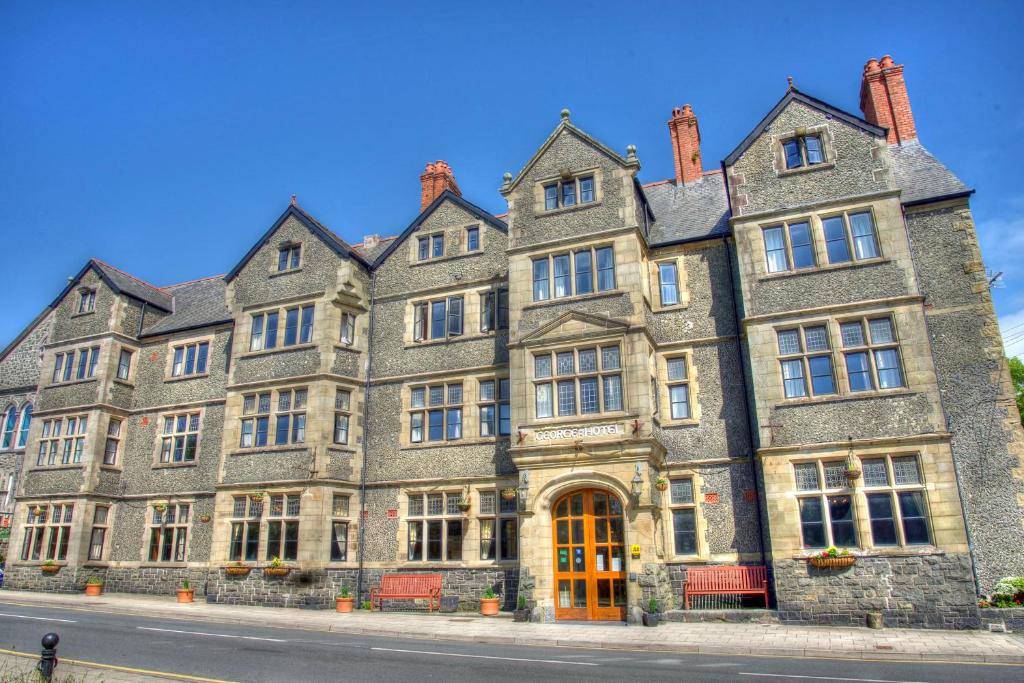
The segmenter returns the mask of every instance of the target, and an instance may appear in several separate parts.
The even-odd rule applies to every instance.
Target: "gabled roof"
[[[568,321],[575,321],[601,329],[621,331],[629,328],[627,322],[603,315],[582,311],[575,310],[565,312],[525,335],[520,340],[523,344],[544,338],[549,333],[557,329]]]
[[[733,165],[739,158],[773,121],[791,102],[796,101],[815,109],[879,137],[885,137],[887,133],[886,129],[870,123],[859,117],[834,107],[823,101],[803,93],[794,88],[790,88],[780,100],[744,139],[722,162],[726,165]]]
[[[351,258],[367,268],[371,265],[347,243],[297,205],[291,204],[249,250],[237,264],[223,278],[229,282],[234,279],[260,248],[267,244],[273,234],[288,218],[293,217],[307,228],[340,256],[344,258]]]
[[[526,174],[549,148],[563,131],[568,131],[579,137],[605,154],[615,161],[625,166],[638,165],[635,157],[625,158],[570,122],[567,109],[562,111],[562,119],[545,141],[524,166],[507,185],[503,185],[501,189],[502,194],[506,194],[514,189]]]
[[[729,218],[729,208],[723,174],[718,170],[704,173],[700,179],[689,183],[677,184],[673,181],[663,181],[642,187],[655,218],[649,229],[648,244],[652,247],[724,236],[730,233]]]
[[[222,275],[164,287],[174,297],[174,312],[151,325],[141,333],[139,337],[147,337],[174,332],[195,329],[233,321],[231,313],[226,304],[226,283]]]
[[[141,280],[97,259],[93,258],[89,260],[62,290],[50,306],[55,308],[68,292],[72,290],[89,270],[95,271],[102,281],[117,294],[122,294],[154,306],[169,313],[173,310],[173,297],[163,290]]]
[[[502,232],[507,234],[507,224],[451,191],[445,190],[419,214],[415,220],[398,236],[391,241],[387,246],[376,258],[373,264],[374,268],[381,264],[401,244],[446,200],[452,202],[464,210]]]

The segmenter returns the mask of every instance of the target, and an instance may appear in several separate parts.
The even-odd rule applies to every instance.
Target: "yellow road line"
[[[105,669],[123,672],[147,675],[185,681],[190,681],[202,683],[235,683],[235,682],[222,679],[215,679],[170,672],[159,671],[137,668],[59,657],[59,662],[74,665]],[[0,649],[0,654],[4,654],[31,659],[38,659],[38,655],[4,649]]]

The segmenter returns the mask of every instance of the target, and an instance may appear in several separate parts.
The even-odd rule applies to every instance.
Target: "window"
[[[412,387],[410,391],[410,442],[417,443],[425,441],[436,442],[462,439],[463,401],[463,384],[454,383]]]
[[[194,462],[196,454],[200,420],[200,412],[164,416],[164,422],[159,460],[161,464],[173,463]]]
[[[284,245],[279,248],[278,265],[277,270],[280,272],[291,270],[298,269],[300,265],[301,251],[301,244],[292,244],[290,245]]]
[[[808,387],[813,396],[830,395],[836,392],[827,325],[810,325],[795,329],[777,331],[778,348],[783,380],[784,394],[786,398],[800,398],[808,396]]]
[[[666,358],[670,412],[671,419],[690,419],[691,413],[689,395],[689,381],[687,363],[685,356]]]
[[[276,348],[278,331],[279,315],[277,311],[257,314],[252,316],[252,320],[250,346],[250,351],[256,351],[264,349],[271,349]]]
[[[806,135],[792,138],[781,142],[785,159],[785,169],[793,169],[820,164],[825,161],[821,135]]]
[[[355,314],[345,311],[341,313],[340,333],[339,338],[341,344],[350,345],[354,344],[355,330],[355,322],[356,318]]]
[[[840,328],[847,371],[850,391],[857,392],[884,389],[900,388],[905,386],[898,344],[892,319],[888,317],[881,317],[842,322]]]
[[[105,542],[107,533],[109,513],[109,507],[105,506],[97,505],[94,510],[92,528],[90,534],[90,538],[88,554],[88,560],[93,561],[98,561],[102,560],[105,547]]]
[[[439,258],[444,256],[444,233],[439,233],[434,235],[417,238],[417,259],[421,261],[431,259]]]
[[[343,562],[347,560],[349,513],[350,499],[348,495],[334,493],[332,501],[332,529],[330,551],[330,562]]]
[[[86,432],[88,427],[88,417],[83,415],[44,421],[37,459],[37,466],[49,466],[75,464],[81,463],[84,450]],[[61,454],[60,463],[57,462],[58,448]]]
[[[479,495],[480,507],[480,560],[516,560],[518,556],[518,537],[517,496],[507,499],[499,495],[497,491],[480,491]]]
[[[55,504],[51,505],[37,504],[29,504],[24,531],[21,559],[27,561],[49,560],[62,561],[66,560],[74,508],[73,504]]]
[[[508,289],[503,289],[480,293],[480,332],[486,332],[508,328]]]
[[[186,558],[186,553],[190,507],[189,503],[169,504],[163,504],[159,503],[151,506],[148,562],[184,562]]]
[[[55,362],[52,383],[72,381],[72,379],[81,380],[94,377],[99,357],[99,346],[77,350],[78,361],[77,372],[74,374],[76,351],[71,351],[55,354]]]
[[[349,429],[351,414],[351,391],[343,389],[337,389],[335,397],[335,407],[334,432],[333,441],[337,444],[347,444],[349,439]]]
[[[290,308],[285,310],[285,330],[283,346],[290,346],[311,343],[314,320],[314,305],[306,305],[306,306]]]
[[[431,236],[431,258],[438,258],[444,256],[444,233]]]
[[[109,419],[107,433],[104,449],[103,464],[108,465],[116,465],[121,438],[122,420],[114,418]],[[193,456],[194,454],[194,444],[193,446]]]
[[[30,404],[26,404],[22,409],[21,414],[20,425],[17,440],[17,448],[24,448],[27,443],[33,410],[33,406]]]
[[[241,424],[240,448],[261,447],[268,445],[269,425],[269,418],[272,396],[271,391],[258,394],[251,394],[243,397],[243,418]]]
[[[415,493],[408,496],[408,539],[407,560],[412,561],[461,561],[464,524],[459,506],[462,501],[462,493],[431,493],[423,494]]]
[[[78,310],[79,314],[93,312],[95,308],[96,290],[84,289],[79,292],[80,296]]]
[[[854,516],[854,508],[852,494],[840,491],[848,489],[845,460],[799,463],[794,465],[803,548],[821,548],[830,546],[845,547],[858,547]]]
[[[923,545],[931,542],[925,502],[923,482],[917,457],[913,456],[888,456],[861,459],[864,481],[864,489],[870,521],[872,545],[879,546]]]
[[[494,380],[480,380],[479,385],[479,393],[480,437],[492,437],[498,434],[503,436],[509,435],[511,430],[510,415],[510,381],[506,378]]]
[[[173,347],[173,356],[171,376],[177,377],[206,374],[207,364],[209,349],[209,342],[204,341]]]
[[[870,210],[823,218],[822,223],[829,263],[839,263],[874,258],[880,255],[873,218]]]
[[[17,425],[17,411],[15,405],[10,405],[4,413],[3,424],[2,449],[7,449],[11,448],[14,442],[14,438]]]
[[[533,283],[533,301],[547,300],[552,297],[559,298],[592,293],[595,284],[592,264],[597,263],[596,278],[596,292],[607,291],[615,288],[614,262],[613,248],[609,246],[559,254],[536,258],[532,260]],[[553,284],[550,276],[553,272]]]
[[[414,341],[436,340],[463,335],[464,299],[461,295],[432,301],[414,303],[414,324],[413,337]]]
[[[229,544],[229,561],[254,561],[258,559],[260,536],[260,522],[263,510],[263,499],[254,500],[248,496],[234,496],[233,503],[231,529]]]
[[[669,494],[673,529],[674,551],[675,555],[694,555],[698,553],[697,542],[696,509],[694,498],[694,484],[691,478],[671,479]]]
[[[557,181],[544,186],[545,209],[550,210],[572,206],[584,203],[594,202],[594,177],[589,175],[583,177]]]
[[[677,266],[675,262],[658,263],[659,283],[661,306],[670,306],[680,304],[678,281]]]
[[[308,393],[305,388],[279,390],[275,392],[265,392],[258,394],[248,394],[243,397],[243,405],[239,448],[266,447],[270,441],[271,406],[275,404],[273,445],[302,444],[305,440],[306,412]],[[276,404],[271,399],[276,397]]]
[[[772,273],[798,269],[810,268],[816,266],[814,251],[809,222],[804,220],[785,224],[766,227],[763,231],[766,253],[768,272]]]
[[[552,417],[556,407],[558,416],[584,415],[623,410],[622,383],[619,348],[615,345],[563,351],[538,353],[534,355],[535,409],[537,418]],[[555,375],[552,379],[552,367]]]
[[[418,240],[417,255],[419,260],[425,260],[429,258],[429,238],[425,237],[420,237]]]
[[[269,562],[275,558],[288,561],[297,561],[299,540],[299,519],[301,498],[299,494],[278,494],[269,496],[270,503],[268,512],[267,533],[267,540],[265,557]]]
[[[120,352],[116,375],[117,379],[124,380],[128,380],[130,372],[131,364],[133,353],[123,348]]]
[[[480,232],[479,227],[471,227],[466,229],[466,250],[469,252],[478,251],[480,248]]]

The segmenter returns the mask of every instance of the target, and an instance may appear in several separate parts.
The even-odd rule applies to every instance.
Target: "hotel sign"
[[[568,439],[576,440],[589,438],[611,436],[620,436],[625,434],[622,424],[611,424],[609,425],[600,425],[576,428],[558,429],[545,430],[535,432],[535,439],[538,441],[544,441]]]

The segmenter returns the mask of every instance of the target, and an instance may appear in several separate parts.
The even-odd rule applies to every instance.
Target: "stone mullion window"
[[[37,467],[76,464],[81,463],[84,451],[88,419],[87,415],[82,415],[45,421],[41,432],[39,449],[37,457]],[[58,448],[60,452],[60,463],[57,462]]]
[[[158,503],[150,506],[149,533],[149,548],[147,556],[149,562],[186,562],[186,556],[191,507],[190,503]]]
[[[872,545],[877,547],[919,545],[931,544],[931,537],[924,484],[918,459],[915,455],[899,456],[886,455],[881,457],[864,457],[860,459],[863,470],[862,475],[864,479],[863,492],[865,496],[870,524]]]
[[[446,297],[413,303],[413,341],[418,342],[438,340],[442,340],[463,335],[465,326],[465,299],[463,295],[455,295]]]
[[[343,562],[348,560],[348,536],[350,521],[350,496],[346,494],[334,494],[332,500],[331,522],[332,526],[329,556],[330,562]]]
[[[859,547],[853,492],[846,478],[846,464],[844,460],[829,460],[793,464],[796,483],[796,495],[803,548],[845,547]]]
[[[533,353],[534,369],[535,416],[539,419],[618,412],[623,410],[621,358],[618,344]]]
[[[99,346],[90,347],[55,353],[54,368],[52,375],[51,383],[69,382],[73,380],[93,379],[98,364],[100,348]],[[76,365],[76,355],[78,360]]]
[[[280,315],[279,311],[268,311],[251,315],[250,338],[249,351],[269,350],[276,348],[278,344],[278,331]]]
[[[288,561],[294,561],[298,560],[299,536],[299,520],[301,504],[301,495],[297,494],[279,494],[271,495],[267,519],[267,538],[265,556],[266,560],[271,561],[278,559]]]
[[[409,419],[411,443],[455,441],[464,438],[464,394],[462,382],[450,382],[410,387]]]
[[[840,330],[850,392],[856,392],[904,388],[906,385],[899,344],[893,319],[889,316],[880,316],[840,321]]]
[[[411,562],[458,562],[462,560],[463,537],[465,526],[460,506],[463,494],[456,492],[447,493],[409,493],[408,498],[407,526],[408,530],[407,547],[407,560]]]
[[[508,377],[488,380],[479,380],[479,404],[480,437],[493,437],[497,435],[508,436],[511,430],[510,413],[510,382]]]
[[[418,237],[417,242],[416,260],[422,261],[441,258],[445,255],[444,242],[444,232],[439,232],[434,234]]]
[[[806,134],[797,136],[781,141],[782,152],[785,168],[789,170],[818,165],[826,162],[826,157],[823,137],[819,134]]]
[[[272,392],[263,392],[258,394],[250,394],[243,396],[243,404],[239,448],[266,447],[269,442],[269,426],[272,396]]]
[[[500,288],[496,290],[480,293],[480,332],[485,333],[508,328],[508,289]]]
[[[48,505],[38,504],[29,504],[26,521],[24,525],[21,559],[25,561],[52,560],[57,561],[66,561],[75,505],[69,503]]]
[[[209,341],[203,341],[174,346],[172,352],[171,377],[197,376],[205,374],[207,369],[209,350]]]
[[[333,442],[336,444],[348,444],[349,440],[351,416],[351,391],[344,389],[337,389],[335,397],[335,410],[333,436]]]
[[[821,217],[822,226],[827,257],[830,264],[844,263],[852,261],[858,261],[880,257],[880,253],[877,233],[872,212],[868,210],[844,211],[840,213]]]
[[[479,491],[480,560],[518,560],[518,531],[517,496],[508,501],[496,491]]]
[[[816,266],[815,247],[809,219],[803,218],[763,227],[762,232],[764,242],[767,271],[773,273],[812,268]]]
[[[123,424],[123,420],[116,418],[110,418],[108,424],[107,433],[104,447],[103,464],[112,466],[117,464],[121,437],[121,431]]]
[[[99,561],[103,560],[105,552],[110,510],[110,506],[97,505],[94,510],[88,553],[87,557],[89,561]]]
[[[79,304],[77,312],[79,314],[95,312],[96,290],[84,288],[79,290]]]
[[[560,208],[565,208],[582,204],[592,203],[596,198],[594,174],[587,174],[575,178],[563,179],[548,183],[543,186],[544,204],[545,210],[552,210]]]
[[[614,290],[616,286],[614,251],[612,245],[603,245],[539,256],[532,259],[533,301],[543,301]]]
[[[167,415],[163,419],[163,430],[160,437],[159,464],[165,464],[189,463],[194,462],[197,451],[200,426],[200,412]]]
[[[261,521],[264,506],[261,498],[255,501],[249,496],[233,496],[228,555],[229,561],[257,561],[259,556]]]
[[[673,534],[673,551],[675,556],[690,556],[698,554],[697,518],[697,507],[694,494],[695,483],[692,477],[674,478],[670,480],[669,500]]]
[[[670,419],[675,420],[691,419],[692,415],[690,383],[690,375],[686,356],[673,356],[666,358],[666,372]],[[655,413],[659,412],[656,407]],[[659,395],[655,391],[655,396]]]
[[[274,423],[274,445],[303,444],[305,440],[306,411],[308,396],[308,390],[303,388],[276,390],[276,408]]]
[[[778,357],[782,376],[784,397],[788,399],[837,394],[832,354],[827,323],[803,325],[792,329],[776,330]]]
[[[285,243],[280,246],[278,250],[277,272],[283,272],[300,268],[301,264],[301,255],[302,249],[300,243]]]

